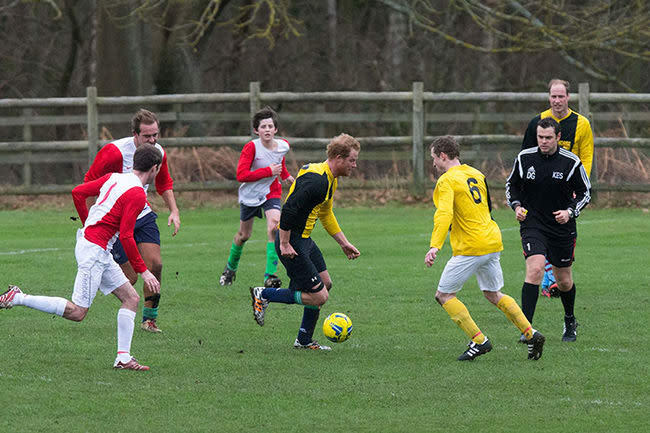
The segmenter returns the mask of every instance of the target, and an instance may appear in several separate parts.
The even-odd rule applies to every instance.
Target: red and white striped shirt
[[[133,136],[123,138],[107,144],[99,151],[84,178],[84,182],[87,182],[98,179],[108,173],[131,173],[133,169],[133,158],[136,148]],[[166,153],[157,142],[154,147],[158,148],[162,155],[162,162],[160,171],[155,179],[155,184],[156,190],[161,196],[163,192],[173,189],[173,181],[169,173]],[[152,211],[148,202],[138,217],[139,219]],[[147,184],[144,191],[148,190]]]
[[[83,233],[84,238],[109,252],[118,236],[123,246],[129,261],[136,272],[141,273],[148,270],[137,248],[133,233],[136,220],[143,209],[147,204],[146,193],[139,177],[132,173],[114,173],[104,175],[98,179],[79,185],[72,190],[72,195],[75,206],[84,226]],[[97,202],[88,210],[85,199],[97,195]]]

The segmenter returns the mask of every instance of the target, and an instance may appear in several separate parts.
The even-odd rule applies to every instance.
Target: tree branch
[[[562,43],[558,39],[544,31],[544,34],[555,43],[559,49],[560,54],[566,62],[578,68],[591,77],[601,80],[615,82],[629,91],[634,91],[629,86],[621,81],[617,78],[602,72],[598,72],[595,70],[569,54],[564,48]],[[517,1],[515,0],[509,0],[509,3],[524,16],[530,19],[531,24],[536,27],[544,29],[545,25],[538,19],[534,16]]]

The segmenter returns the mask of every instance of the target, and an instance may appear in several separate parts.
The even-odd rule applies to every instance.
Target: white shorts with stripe
[[[504,283],[502,271],[500,264],[500,252],[497,252],[479,256],[453,256],[446,264],[440,279],[437,291],[444,293],[457,293],[472,275],[476,274],[479,288],[483,291],[498,291],[503,287]]]
[[[105,250],[101,247],[85,239],[82,234],[78,235],[75,250],[75,254],[78,265],[78,270],[75,280],[72,301],[75,305],[89,309],[99,289],[105,295],[109,294],[119,287],[128,282],[128,280],[120,267],[114,260],[110,252]]]

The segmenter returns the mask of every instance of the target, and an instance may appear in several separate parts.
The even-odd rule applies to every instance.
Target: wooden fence
[[[480,92],[461,93],[455,92],[440,93],[425,92],[421,82],[415,82],[410,92],[261,92],[260,82],[251,82],[248,92],[114,97],[99,97],[95,87],[88,87],[86,97],[58,98],[0,99],[0,108],[22,109],[20,116],[0,117],[0,126],[23,126],[23,141],[0,142],[0,164],[23,164],[23,186],[0,187],[0,194],[52,194],[69,192],[74,185],[32,185],[32,163],[82,161],[91,163],[100,147],[99,128],[102,123],[128,122],[132,114],[100,114],[100,107],[123,106],[172,105],[172,111],[157,112],[160,121],[180,123],[212,120],[225,121],[249,121],[252,115],[265,103],[298,102],[322,103],[326,101],[362,102],[408,102],[412,108],[410,113],[283,113],[283,121],[324,123],[367,122],[410,122],[411,136],[395,136],[358,137],[365,149],[401,149],[409,146],[412,176],[408,183],[416,190],[421,190],[426,182],[424,164],[428,156],[424,146],[435,138],[426,134],[427,124],[435,122],[467,121],[503,121],[504,113],[426,113],[425,104],[432,102],[530,102],[547,101],[548,93]],[[588,116],[593,123],[593,118],[649,121],[650,117],[647,112],[629,113],[592,113],[589,103],[650,103],[650,94],[590,93],[588,83],[580,83],[578,93],[578,111]],[[84,124],[87,130],[88,140],[62,141],[32,141],[32,127],[40,125],[69,125]],[[241,147],[251,136],[162,137],[159,142],[167,148],[206,146],[220,146]],[[182,104],[201,103],[224,103],[229,102],[248,103],[248,113],[184,112]],[[515,135],[465,135],[457,137],[461,144],[497,145],[504,144],[520,145],[522,137]],[[650,148],[650,138],[617,138],[595,137],[595,147],[623,147]],[[596,185],[598,171],[595,159],[592,171],[592,183],[595,190],[650,192],[650,184]],[[180,191],[231,189],[236,188],[236,182],[178,183],[174,188]],[[85,107],[86,115],[67,115],[33,116],[32,108]],[[293,146],[303,149],[324,149],[328,139],[319,137],[288,137]],[[519,113],[517,121],[527,122],[535,113]],[[373,187],[373,182],[365,182],[356,186]]]

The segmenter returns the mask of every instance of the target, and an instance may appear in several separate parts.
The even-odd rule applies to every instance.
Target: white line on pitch
[[[27,249],[15,251],[1,252],[0,251],[0,255],[17,255],[31,253],[49,252],[53,251],[57,251],[64,250],[61,248],[42,248],[40,249]]]
[[[5,255],[19,255],[33,253],[37,253],[68,250],[63,248],[42,248],[38,249],[26,249],[14,251],[10,251],[0,252],[0,256]],[[205,246],[211,244],[203,241],[202,243],[196,243],[174,244],[165,244],[162,249],[170,249],[191,247],[198,246]]]

